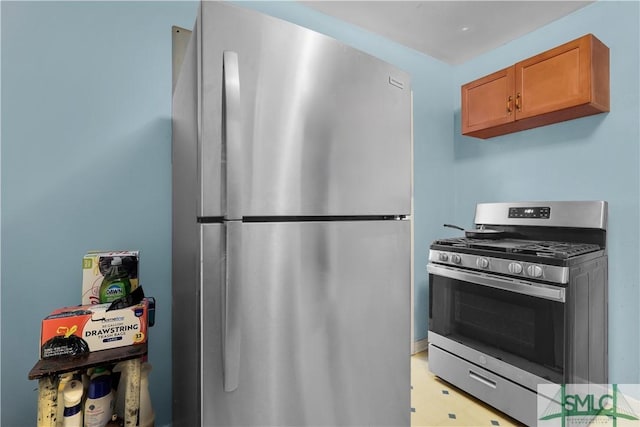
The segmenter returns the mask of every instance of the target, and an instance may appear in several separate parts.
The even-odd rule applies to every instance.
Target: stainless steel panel
[[[211,385],[205,384],[204,379],[205,373],[216,378],[216,388],[224,392],[228,390],[226,381],[230,379],[225,377],[225,372],[231,368],[227,364],[227,351],[226,342],[228,334],[226,330],[228,322],[226,318],[227,300],[227,253],[228,247],[227,240],[228,232],[226,224],[200,224],[199,229],[199,235],[194,246],[199,247],[199,276],[197,282],[200,298],[198,302],[199,322],[200,327],[197,335],[199,340],[200,348],[197,365],[184,365],[184,372],[190,372],[196,368],[200,376],[199,393],[197,404],[197,421],[190,424],[181,422],[177,424],[181,426],[212,425],[203,423],[205,407],[208,403],[207,390]],[[235,287],[236,295],[239,288],[236,283],[231,283]],[[186,335],[192,335],[193,331],[182,331]],[[186,311],[180,315],[189,315]],[[233,336],[240,337],[239,332]],[[239,345],[235,348],[239,353]],[[235,312],[232,316],[237,319]],[[233,343],[239,344],[239,340]]]
[[[197,171],[197,166],[199,135],[199,117],[198,93],[197,40],[193,36],[188,43],[182,67],[172,99],[172,188],[174,219],[176,214],[188,224],[193,224],[198,215],[196,202],[199,198],[199,184],[200,180]]]
[[[556,266],[540,263],[531,263],[510,259],[468,254],[452,251],[452,252],[440,250],[430,250],[428,260],[432,262],[467,268],[478,269],[477,263],[478,259],[485,259],[488,261],[487,265],[482,271],[506,274],[510,274],[515,277],[522,277],[522,280],[526,280],[529,266],[539,266],[543,274],[539,279],[549,282],[563,284],[569,283],[569,267]],[[510,273],[509,266],[514,263],[518,263],[521,267],[521,273]],[[457,256],[455,263],[453,255]],[[598,257],[602,254],[598,252]]]
[[[173,194],[181,198],[183,204],[174,203],[174,209],[193,211],[192,221],[202,216],[217,217],[223,216],[223,193],[224,177],[222,171],[222,154],[219,142],[215,147],[202,140],[203,119],[202,114],[202,33],[201,16],[199,13],[189,39],[173,94],[172,117],[173,138],[172,143]],[[203,190],[201,182],[216,183]],[[179,60],[177,51],[174,62]],[[221,113],[217,120],[222,121]]]
[[[203,69],[204,60],[202,55],[204,26],[209,25],[204,22],[202,14],[204,1],[201,4],[194,31],[197,42],[198,121],[198,151],[194,160],[197,164],[198,179],[198,195],[197,200],[198,217],[217,217],[226,215],[226,200],[225,195],[226,175],[222,145],[224,113],[222,90],[223,82],[222,78],[223,70],[222,62],[224,53],[219,51],[220,59],[219,79],[217,83],[219,91],[218,101],[220,105],[216,115],[204,115],[204,110],[205,89],[203,83],[204,75],[210,71]],[[217,138],[206,138],[205,135],[212,123],[216,123],[218,131]]]
[[[518,225],[585,228],[606,229],[608,205],[606,201],[533,201],[529,202],[480,203],[476,205],[475,223],[489,225]],[[508,211],[510,207],[551,207],[550,219],[508,218]]]
[[[500,410],[510,416],[530,426],[537,425],[537,394],[533,391],[529,390],[454,355],[444,351],[430,343],[429,348],[429,370],[437,376]]]
[[[607,281],[608,267],[608,258],[605,256],[571,268],[571,281],[569,287],[567,306],[567,335],[566,382],[579,384],[590,383],[608,384],[608,285]]]
[[[406,214],[410,213],[411,171],[410,75],[377,59],[320,34],[286,22],[221,2],[202,2],[203,20],[202,50],[203,58],[203,153],[203,167],[219,157],[222,131],[222,64],[224,51],[237,51],[240,77],[244,158],[238,161],[245,167],[243,216],[315,215],[371,215]],[[208,215],[209,200],[220,196],[215,191],[222,177],[205,169],[203,175],[203,215]]]
[[[565,302],[565,289],[560,287],[545,285],[533,282],[528,282],[494,275],[490,275],[477,272],[451,268],[430,263],[426,266],[429,273],[458,280],[465,282],[470,286],[485,286],[510,292],[561,302]]]
[[[271,426],[276,425],[351,425],[409,426],[410,422],[410,368],[409,364],[410,318],[410,221],[346,222],[242,223],[242,279],[236,286],[240,296],[241,331],[239,383],[236,391],[225,393],[222,382],[221,323],[222,290],[214,286],[216,278],[220,277],[222,260],[205,256],[203,262],[205,276],[203,280],[203,425]]]
[[[172,26],[172,92],[175,88],[182,65],[189,41],[191,37],[192,31],[187,29],[176,26]]]
[[[198,182],[196,163],[197,154],[197,124],[196,43],[192,38],[185,53],[184,65],[174,92],[173,103],[172,183],[173,189],[172,198],[172,347],[173,425],[193,426],[199,423],[200,376],[199,363],[200,345],[199,334],[200,328],[199,247],[199,228],[195,220],[197,213],[196,205]]]
[[[510,380],[521,386],[532,390],[536,390],[539,384],[550,384],[553,382],[532,373],[527,370],[522,369],[467,346],[458,342],[447,338],[429,330],[429,343],[439,348],[444,350],[483,368]]]

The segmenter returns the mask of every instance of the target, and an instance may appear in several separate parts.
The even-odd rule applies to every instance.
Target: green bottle
[[[105,275],[100,287],[99,294],[99,299],[100,303],[109,303],[121,298],[129,294],[131,290],[131,285],[128,276],[128,272],[122,267],[122,261],[120,257],[113,257],[110,268]]]

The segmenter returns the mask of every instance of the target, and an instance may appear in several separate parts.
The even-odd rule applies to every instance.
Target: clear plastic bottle
[[[119,257],[113,257],[112,259],[110,268],[105,275],[100,287],[99,294],[99,299],[100,303],[107,303],[112,302],[127,295],[131,292],[131,284],[128,276],[128,272],[122,267],[122,259]]]

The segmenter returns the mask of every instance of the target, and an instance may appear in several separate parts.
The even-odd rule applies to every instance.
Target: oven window
[[[555,382],[562,382],[564,350],[564,304],[559,302],[462,281],[430,274],[430,317],[429,330],[540,376]]]

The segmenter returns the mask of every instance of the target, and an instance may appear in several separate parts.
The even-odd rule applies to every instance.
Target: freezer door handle
[[[223,319],[222,328],[223,372],[224,391],[229,392],[237,389],[239,381],[241,334],[241,322],[240,301],[241,265],[240,260],[242,232],[241,221],[231,221],[226,224],[225,282],[223,288]]]
[[[223,51],[223,126],[222,130],[223,136],[223,160],[224,174],[226,181],[225,189],[226,193],[226,218],[232,220],[242,219],[242,170],[241,166],[242,152],[242,125],[240,95],[240,80],[238,54],[232,51]]]

